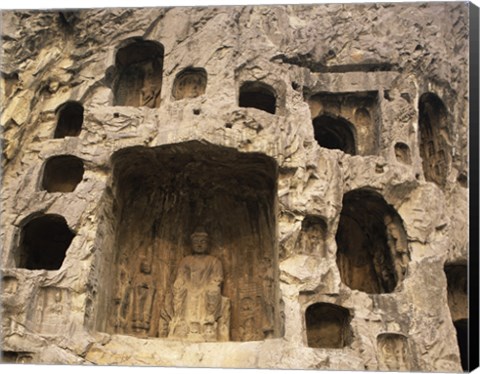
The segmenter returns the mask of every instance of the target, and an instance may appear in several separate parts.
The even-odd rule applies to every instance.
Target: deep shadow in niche
[[[405,276],[410,257],[409,252],[407,238],[401,218],[391,206],[387,204],[381,195],[372,191],[360,189],[348,192],[343,199],[343,206],[336,236],[337,248],[337,262],[342,282],[351,288],[372,294],[392,292]]]
[[[348,309],[333,304],[325,303],[316,303],[309,306],[305,313],[307,337],[308,346],[315,348],[342,348],[350,344],[352,335],[350,325],[351,316]]]
[[[314,136],[320,146],[329,149],[339,149],[346,153],[353,155],[355,154],[355,142],[353,125],[347,121],[341,118],[337,118],[327,115],[322,115],[314,119],[313,123],[314,129]]]
[[[411,165],[412,162],[411,157],[410,149],[407,144],[401,142],[397,142],[394,147],[396,159],[400,162],[407,165]]]
[[[82,181],[84,170],[83,162],[79,157],[68,155],[50,157],[45,164],[43,175],[42,184],[43,189],[49,192],[73,192],[78,184]]]
[[[260,340],[279,336],[281,330],[279,314],[278,265],[275,233],[276,221],[275,217],[277,166],[273,159],[258,153],[241,153],[232,149],[196,142],[190,142],[153,148],[137,147],[122,150],[113,155],[113,190],[111,205],[115,222],[104,222],[111,234],[104,237],[101,267],[112,263],[114,267],[100,275],[99,283],[105,285],[99,291],[95,325],[97,330],[143,337],[171,337],[172,317],[172,293],[181,260],[191,254],[190,235],[200,224],[210,236],[210,254],[220,261],[223,272],[222,296],[230,300],[229,340],[236,341]],[[142,281],[149,291],[139,308],[150,311],[143,316],[144,328],[135,328],[136,291],[140,277],[146,278]],[[147,270],[142,262],[142,258],[151,263]]]
[[[419,104],[419,124],[420,146],[420,155],[422,159],[425,179],[435,183],[441,187],[445,185],[450,167],[451,157],[451,151],[450,130],[448,124],[448,112],[442,100],[436,95],[432,93],[425,93],[420,97]]]
[[[75,137],[79,135],[81,131],[84,118],[84,110],[82,105],[78,102],[70,101],[72,102],[67,102],[58,107],[56,111],[57,119],[57,124],[54,135],[54,138],[63,138],[67,136]]]
[[[158,107],[160,103],[160,97],[162,82],[163,69],[164,47],[160,43],[153,41],[147,41],[140,39],[134,39],[127,42],[127,45],[119,49],[116,55],[114,86],[114,105],[119,106],[129,106],[140,107],[144,106],[152,108]]]
[[[75,235],[68,226],[66,221],[62,216],[51,214],[46,214],[31,219],[27,219],[27,223],[21,228],[20,241],[20,245],[15,255],[16,267],[34,270],[44,269],[47,270],[55,270],[60,269],[65,257],[68,248]]]
[[[276,109],[276,95],[274,89],[270,86],[262,82],[255,82],[249,81],[244,83],[243,83],[240,89],[239,100],[239,107],[250,107],[259,109],[275,115]]]
[[[465,371],[468,371],[469,357],[468,333],[468,319],[464,319],[453,322],[457,333],[457,340],[459,348],[462,369]]]
[[[461,360],[463,370],[468,370],[468,302],[467,281],[468,277],[467,266],[464,264],[447,264],[444,270],[447,278],[448,302],[450,312],[452,320],[457,332],[457,339]]]

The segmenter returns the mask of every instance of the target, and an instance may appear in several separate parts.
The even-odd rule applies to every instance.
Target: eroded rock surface
[[[2,11],[2,212],[2,348],[6,362],[359,370],[460,371],[465,355],[467,245],[468,3],[429,3],[425,4],[357,4],[84,10],[80,11]],[[208,254],[192,254],[190,236],[199,225],[209,234]]]

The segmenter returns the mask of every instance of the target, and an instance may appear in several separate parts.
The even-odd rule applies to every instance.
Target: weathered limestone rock
[[[1,193],[2,349],[5,362],[357,370],[460,371],[465,361],[467,314],[466,296],[468,209],[468,3],[431,3],[423,4],[354,4],[85,10],[81,11],[2,11],[2,188]],[[189,236],[201,226],[205,243]]]

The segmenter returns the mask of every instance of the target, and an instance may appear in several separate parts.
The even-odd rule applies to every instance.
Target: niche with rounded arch
[[[442,100],[436,94],[428,92],[423,94],[420,98],[419,103],[419,132],[420,154],[422,161],[425,179],[435,183],[441,187],[445,186],[451,162],[451,139],[450,130],[448,124],[448,112]]]
[[[240,88],[239,97],[239,106],[247,108],[249,107],[258,109],[275,115],[277,102],[276,93],[274,89],[269,85],[265,83],[261,82],[253,81],[244,82]]]
[[[411,155],[410,149],[408,145],[402,142],[397,142],[394,147],[396,159],[400,162],[407,165],[411,165],[412,164]]]
[[[234,149],[194,141],[151,148],[133,147],[120,150],[112,156],[112,195],[107,194],[105,202],[107,211],[103,226],[112,235],[102,235],[102,251],[99,268],[106,269],[97,281],[105,286],[99,289],[91,327],[101,331],[138,336],[203,341],[208,325],[198,315],[196,322],[192,322],[193,314],[204,314],[203,298],[186,292],[180,296],[177,291],[183,283],[177,280],[180,273],[185,280],[191,272],[183,271],[186,261],[199,271],[194,274],[204,274],[194,287],[207,287],[212,278],[212,269],[202,273],[202,257],[193,255],[190,235],[201,225],[208,235],[208,252],[211,263],[215,263],[217,282],[221,283],[221,297],[207,301],[219,306],[218,320],[214,318],[209,328],[213,335],[206,341],[250,341],[278,337],[281,333],[278,276],[278,256],[275,237],[276,230],[275,203],[276,199],[277,165],[273,159],[261,153],[242,153]],[[183,313],[188,314],[185,320],[178,319]]]
[[[67,251],[75,235],[68,225],[64,217],[54,214],[42,214],[26,220],[26,223],[21,227],[20,238],[20,245],[14,255],[16,268],[24,268],[32,270],[57,270],[61,268]]]
[[[411,371],[411,361],[412,359],[407,337],[398,333],[382,333],[377,336],[377,346],[379,354],[379,369],[389,371]]]
[[[159,107],[162,82],[163,70],[164,49],[163,45],[157,42],[135,38],[119,49],[116,54],[115,65],[115,76],[113,84],[114,92],[114,106],[120,106],[147,107],[154,108]]]
[[[73,192],[78,184],[82,181],[84,170],[84,165],[82,160],[76,156],[68,155],[62,155],[60,156],[55,156],[48,159],[45,164],[43,172],[42,188],[48,192]]]
[[[174,81],[173,87],[172,94],[175,100],[179,100],[187,98],[195,98],[205,93],[207,82],[207,74],[205,69],[201,68],[186,68],[177,74]]]
[[[452,320],[457,333],[457,341],[459,348],[461,362],[463,370],[468,370],[468,363],[469,359],[468,352],[468,294],[467,290],[468,280],[468,275],[467,266],[463,264],[447,264],[444,269],[447,279],[447,292],[448,304]]]
[[[336,235],[337,249],[337,262],[342,282],[350,288],[365,292],[370,294],[387,293],[393,292],[405,277],[410,256],[407,237],[402,220],[393,207],[387,204],[381,195],[370,190],[361,189],[348,192],[343,198],[343,205],[340,215],[340,219]]]
[[[305,314],[307,341],[309,347],[316,348],[341,348],[345,347],[351,343],[352,333],[350,325],[351,317],[349,310],[343,307],[333,304],[320,302],[312,304],[306,309]]]
[[[338,118],[328,115],[321,115],[313,120],[314,132],[314,136],[319,145],[322,147],[330,149],[338,149],[348,154],[355,155],[355,143],[354,128],[352,124],[342,118]]]
[[[57,122],[54,134],[54,138],[64,138],[68,136],[73,137],[78,136],[81,132],[84,119],[84,109],[82,105],[78,102],[74,101],[69,101],[59,106],[56,110]]]

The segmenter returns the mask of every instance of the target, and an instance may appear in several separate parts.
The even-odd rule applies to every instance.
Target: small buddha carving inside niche
[[[132,328],[137,334],[147,336],[150,329],[150,324],[153,302],[156,290],[154,282],[152,278],[151,260],[145,256],[140,257],[140,268],[133,281],[134,287]]]
[[[185,257],[180,261],[172,289],[172,314],[168,330],[168,337],[193,341],[229,341],[230,308],[230,300],[222,295],[223,268],[219,259],[214,256],[207,254],[209,247],[208,235],[203,229],[199,228],[191,236],[193,254]]]

